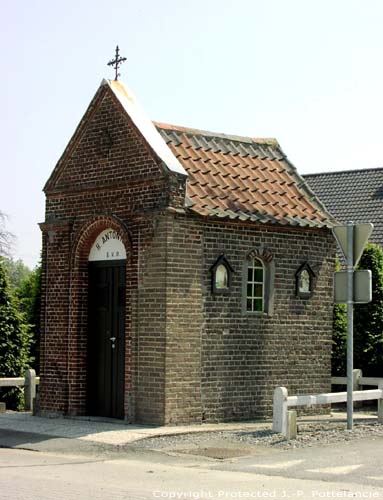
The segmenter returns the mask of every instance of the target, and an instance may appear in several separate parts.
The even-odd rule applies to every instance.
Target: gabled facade
[[[120,82],[103,82],[45,187],[46,199],[46,220],[41,225],[43,233],[43,300],[39,410],[40,414],[95,415],[122,418],[132,422],[173,423],[259,418],[270,415],[273,390],[276,385],[287,385],[292,392],[320,392],[329,390],[332,319],[332,276],[335,246],[329,229],[333,220],[310,191],[275,141],[231,136],[152,122],[142,113],[131,94]],[[304,265],[312,271],[311,294],[296,294],[296,272]]]

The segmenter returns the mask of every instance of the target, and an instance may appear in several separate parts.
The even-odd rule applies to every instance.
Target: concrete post
[[[296,410],[290,410],[286,413],[288,413],[287,418],[287,431],[286,438],[287,440],[296,439],[297,435],[297,414]]]
[[[378,421],[379,423],[383,423],[383,398],[379,398],[381,399],[378,399]],[[383,381],[380,381],[377,388],[383,391]]]
[[[285,387],[277,387],[274,392],[273,403],[273,423],[272,430],[276,432],[282,433],[285,437],[287,434],[287,404],[288,392]]]
[[[363,375],[362,374],[362,370],[360,369],[353,369],[353,391],[356,391],[361,390],[361,385],[360,381]]]
[[[357,391],[362,390],[361,383],[362,374],[362,370],[360,369],[353,369],[353,391]],[[354,408],[361,408],[363,405],[363,401],[358,401],[360,402],[354,402],[353,404]]]
[[[25,384],[24,388],[25,408],[26,411],[33,411],[33,403],[36,396],[36,375],[35,370],[31,369],[27,369],[25,373]]]

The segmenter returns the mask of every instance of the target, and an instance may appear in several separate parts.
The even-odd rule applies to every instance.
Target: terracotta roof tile
[[[156,127],[171,150],[188,174],[187,187],[187,197],[189,201],[189,209],[203,216],[285,225],[320,227],[330,227],[335,223],[324,207],[308,188],[303,180],[297,173],[295,168],[287,159],[276,141],[268,139],[257,139],[219,134],[165,124],[156,123]]]

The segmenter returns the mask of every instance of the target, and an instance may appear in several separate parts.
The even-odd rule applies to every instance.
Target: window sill
[[[268,317],[272,317],[272,313],[270,312],[255,312],[257,311],[252,312],[246,311],[242,311],[242,315],[246,317],[263,317],[267,318]]]

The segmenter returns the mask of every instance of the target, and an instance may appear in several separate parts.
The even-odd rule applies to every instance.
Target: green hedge
[[[354,367],[362,369],[364,376],[370,376],[383,377],[383,250],[379,245],[367,244],[357,269],[369,269],[372,273],[372,301],[367,304],[355,304],[354,309]],[[346,306],[341,304],[334,307],[333,328],[332,373],[336,375],[346,375],[346,353],[347,333]]]
[[[17,303],[11,292],[9,283],[3,260],[0,257],[0,377],[17,377],[24,376],[25,371],[31,364],[30,347],[32,338],[29,326],[26,322],[23,314],[18,310]],[[16,388],[2,388],[0,398],[0,400],[6,402],[7,408],[14,409],[22,409],[23,399],[20,390]]]

